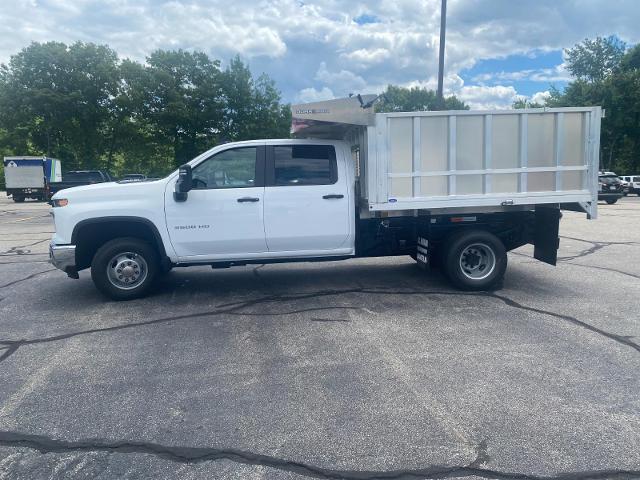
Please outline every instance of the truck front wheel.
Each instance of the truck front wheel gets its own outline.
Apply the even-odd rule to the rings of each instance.
[[[454,286],[463,290],[485,290],[493,288],[502,280],[507,264],[507,257],[505,248],[500,239],[489,232],[479,231],[468,231],[452,236],[444,256],[444,269],[445,273]]]
[[[21,203],[25,201],[25,197],[19,196],[14,195],[13,198],[14,202],[19,203]]]
[[[91,276],[96,287],[104,294],[114,300],[127,300],[141,297],[147,294],[151,288],[159,272],[159,262],[157,253],[151,245],[137,238],[118,238],[108,242],[98,249],[91,263]]]

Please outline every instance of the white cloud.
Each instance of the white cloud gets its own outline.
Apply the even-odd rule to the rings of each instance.
[[[361,66],[365,66],[380,63],[390,58],[391,54],[390,50],[383,48],[368,49],[364,48],[345,53],[341,53],[341,57],[349,61],[353,61]]]
[[[474,77],[473,81],[478,82],[501,81],[520,81],[524,80],[549,83],[550,82],[563,82],[568,81],[572,78],[563,63],[552,68],[538,69],[531,69],[507,72],[505,71],[481,74]]]
[[[550,96],[550,92],[548,91],[540,91],[531,96],[531,102],[539,104],[543,104],[548,100]]]
[[[264,71],[274,78],[288,101],[304,92],[332,92],[340,96],[355,91],[377,92],[387,84],[436,86],[440,0],[355,0],[347,2],[316,0],[312,3],[295,0],[102,0],[4,0],[0,4],[0,63],[33,41],[57,40],[71,43],[77,40],[108,44],[122,56],[142,60],[157,48],[201,50],[225,62],[237,53],[247,59],[256,73]],[[447,90],[467,96],[479,105],[505,104],[509,85],[526,79],[543,83],[566,80],[567,74],[562,67],[514,72],[500,72],[472,80],[476,85],[461,85],[460,72],[485,59],[497,59],[516,54],[529,55],[558,50],[590,37],[615,33],[628,42],[640,42],[636,19],[640,18],[640,0],[539,0],[525,3],[508,0],[453,0],[449,3],[446,60]],[[359,24],[353,20],[364,14],[377,20],[373,23]],[[485,83],[499,84],[488,88]]]
[[[301,90],[298,94],[296,98],[298,103],[307,103],[320,101],[327,100],[335,98],[335,95],[332,90],[327,87],[324,87],[320,90],[310,87]]]
[[[518,97],[516,89],[512,86],[505,86],[501,85],[493,86],[485,86],[471,85],[469,86],[464,86],[455,93],[459,99],[463,100],[473,109],[487,110],[504,109],[511,108],[513,103]]]

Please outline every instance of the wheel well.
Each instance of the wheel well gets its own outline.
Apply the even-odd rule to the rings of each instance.
[[[108,241],[123,237],[131,237],[144,240],[157,250],[163,263],[167,261],[166,253],[160,236],[155,226],[149,220],[132,218],[133,219],[98,219],[81,222],[75,227],[72,237],[72,243],[76,245],[76,265],[78,270],[89,267],[97,250]]]
[[[511,225],[500,228],[492,228],[488,225],[466,226],[455,228],[442,237],[442,239],[434,245],[435,249],[443,249],[446,245],[450,244],[453,239],[468,232],[481,232],[490,233],[499,239],[507,251],[509,251],[527,244],[527,227],[524,223],[519,224]]]

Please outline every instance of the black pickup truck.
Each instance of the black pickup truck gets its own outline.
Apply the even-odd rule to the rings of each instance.
[[[64,173],[61,182],[52,182],[50,185],[50,198],[56,193],[61,190],[73,187],[115,181],[108,172],[100,170],[85,170],[83,171],[71,171]]]

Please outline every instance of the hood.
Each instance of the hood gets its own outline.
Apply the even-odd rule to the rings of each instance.
[[[64,198],[71,200],[74,199],[92,199],[107,198],[111,199],[115,196],[123,196],[130,197],[145,196],[163,186],[168,179],[160,179],[160,180],[140,182],[129,182],[123,183],[109,182],[93,184],[68,188],[59,191],[54,194],[52,198],[53,200]]]

